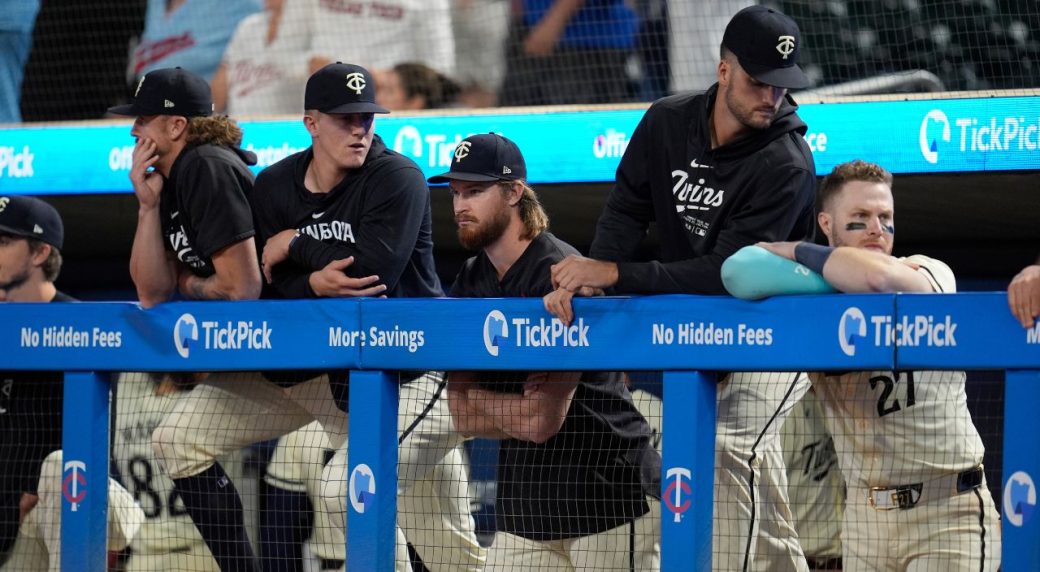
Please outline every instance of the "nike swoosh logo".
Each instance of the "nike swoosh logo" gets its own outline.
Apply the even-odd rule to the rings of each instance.
[[[322,217],[325,213],[326,212],[318,212],[320,213],[315,213],[311,214],[312,219],[318,219]]]
[[[689,165],[693,168],[699,168],[710,169],[714,167],[707,165],[699,164],[696,159],[693,159]]]
[[[171,214],[171,219],[176,218],[179,216],[179,211],[173,211]]]

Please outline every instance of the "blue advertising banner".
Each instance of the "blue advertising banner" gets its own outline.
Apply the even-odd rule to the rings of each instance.
[[[222,304],[199,302],[164,304],[146,311],[131,303],[33,304],[4,304],[0,309],[0,369],[139,371],[201,371],[275,369],[291,364],[295,368],[356,367],[359,362],[358,348],[343,332],[358,330],[358,302],[354,300],[330,300],[326,301],[242,302]]]
[[[574,300],[575,320],[567,326],[544,311],[541,299],[401,300],[363,300],[362,364],[370,368],[525,369],[533,364],[553,370],[592,369],[685,369],[763,371],[767,370],[892,368],[894,353],[891,347],[866,343],[868,320],[883,316],[892,321],[894,305],[893,296],[825,296],[781,297],[750,303],[730,297],[674,296]]]
[[[877,324],[885,330],[879,334],[887,338],[886,345],[897,347],[897,360],[902,368],[911,369],[941,363],[952,369],[965,369],[1035,367],[1040,361],[1040,321],[1031,329],[1024,329],[1010,312],[1005,295],[996,295],[984,293],[960,293],[956,294],[905,294],[897,297],[898,322]]]
[[[813,153],[819,174],[826,174],[838,163],[860,158],[880,163],[894,173],[978,172],[1035,169],[1040,162],[1040,97],[1018,97],[850,103],[805,104],[798,111],[810,128],[805,137]],[[448,169],[455,145],[470,134],[494,131],[515,140],[525,154],[531,183],[613,182],[616,168],[644,108],[611,110],[542,112],[535,108],[527,112],[462,115],[387,116],[376,120],[376,131],[390,147],[415,160],[428,177]],[[68,126],[14,127],[0,129],[0,194],[61,194],[130,192],[128,177],[133,147],[129,122],[115,121]],[[257,171],[311,144],[300,120],[243,121],[244,147],[258,153]]]

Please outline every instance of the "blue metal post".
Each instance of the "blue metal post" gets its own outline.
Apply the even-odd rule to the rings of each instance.
[[[661,570],[688,570],[711,572],[711,563],[716,411],[716,378],[714,374],[699,372],[677,372],[663,372],[663,431],[664,444],[662,470],[662,522],[661,531],[662,553]]]
[[[1003,468],[1003,494],[999,502],[1001,506],[1003,543],[1002,560],[1002,569],[1007,572],[1030,571],[1040,570],[1040,519],[1036,513],[1037,503],[1036,479],[1040,476],[1040,420],[1035,411],[1040,399],[1040,370],[1008,370],[1006,374],[1005,393]]]
[[[397,374],[380,371],[352,371],[350,377],[349,456],[347,514],[347,569],[353,571],[371,571],[390,572],[394,569],[397,486],[398,437],[397,428],[398,402],[399,396]]]
[[[95,372],[70,372],[65,374],[64,393],[63,434],[61,549],[61,569],[91,572],[105,572],[107,565],[106,537],[107,533],[107,515],[109,424],[109,375]]]

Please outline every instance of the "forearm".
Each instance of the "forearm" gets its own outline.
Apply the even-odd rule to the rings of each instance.
[[[926,279],[911,267],[888,255],[863,249],[850,247],[837,247],[828,258],[822,273],[827,282],[842,292],[855,293],[912,292],[931,292],[932,288]]]
[[[166,251],[163,247],[158,209],[139,209],[138,220],[130,257],[130,274],[135,285],[140,302],[147,308],[169,300],[175,291],[177,283],[176,264],[168,260]]]
[[[508,439],[512,437],[498,428],[491,417],[482,411],[474,407],[465,390],[449,390],[448,397],[449,409],[458,432],[468,437],[475,437],[493,439]]]
[[[230,283],[226,280],[222,280],[218,274],[213,275],[205,278],[190,274],[183,279],[181,286],[181,294],[188,298],[199,300],[235,300],[254,299],[258,296],[252,295],[237,285]]]
[[[480,388],[472,388],[467,393],[468,401],[479,418],[487,420],[496,429],[514,439],[538,443],[543,443],[557,433],[566,414],[566,409],[561,410],[555,403],[550,402],[550,396],[537,392],[522,395],[498,393]]]

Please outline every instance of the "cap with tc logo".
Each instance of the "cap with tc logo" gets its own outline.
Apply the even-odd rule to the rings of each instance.
[[[505,137],[493,133],[472,135],[458,144],[453,155],[450,171],[430,178],[429,183],[443,183],[452,180],[479,182],[526,180],[526,164],[517,145]]]
[[[375,82],[368,70],[360,66],[338,62],[325,66],[310,76],[307,82],[305,92],[305,109],[312,109],[329,114],[372,113],[389,113],[389,110],[375,103]]]
[[[797,64],[802,40],[797,23],[786,15],[765,6],[755,5],[743,9],[733,16],[726,28],[722,42],[736,57],[746,72],[760,82],[776,87],[797,89],[809,86],[811,81]]]
[[[33,238],[51,245],[60,250],[63,244],[64,233],[62,220],[54,207],[38,198],[16,195],[0,195],[0,233],[29,238]]]
[[[153,70],[142,77],[137,86],[132,103],[109,108],[108,112],[115,115],[136,116],[167,115],[190,117],[212,115],[213,105],[210,87],[204,79],[187,70],[178,67]]]

